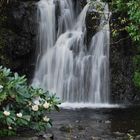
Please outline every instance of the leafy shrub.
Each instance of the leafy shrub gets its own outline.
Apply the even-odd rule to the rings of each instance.
[[[113,13],[120,13],[118,20],[120,25],[123,25],[121,29],[117,29],[117,31],[126,31],[128,32],[130,37],[131,37],[133,41],[139,44],[140,44],[140,34],[139,30],[140,26],[140,9],[139,11],[140,4],[139,0],[113,0],[110,2],[110,6],[111,8]],[[113,23],[116,24],[117,27],[117,23]]]
[[[48,91],[46,92],[39,88],[33,88],[32,86],[28,86],[27,84],[27,80],[24,76],[20,76],[16,73],[12,73],[10,70],[6,68],[0,67],[0,136],[7,135],[11,135],[16,134],[19,129],[23,128],[27,128],[39,131],[44,131],[53,124],[51,124],[51,119],[47,116],[46,115],[47,112],[49,112],[53,110],[59,110],[58,106],[59,102],[58,97],[57,99],[55,95],[50,95]]]

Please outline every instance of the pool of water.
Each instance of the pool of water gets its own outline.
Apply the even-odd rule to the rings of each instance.
[[[116,107],[118,108],[91,108],[67,109],[63,109],[62,108],[60,112],[53,112],[50,116],[53,120],[53,126],[50,131],[54,136],[54,140],[117,140],[128,140],[128,134],[135,136],[140,139],[139,137],[140,133],[140,107],[124,107],[120,108]]]

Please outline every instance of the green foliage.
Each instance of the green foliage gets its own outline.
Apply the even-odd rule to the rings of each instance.
[[[134,84],[138,87],[140,87],[140,72],[135,72],[133,82],[134,80]]]
[[[127,133],[128,139],[129,140],[134,140],[134,136],[130,135],[132,134]]]
[[[133,57],[134,68],[138,71],[138,70],[140,67],[140,55],[135,55],[134,59]]]
[[[136,42],[140,44],[140,30],[139,32],[140,26],[140,9],[139,11],[140,4],[139,0],[113,0],[111,4],[110,3],[111,7],[113,13],[120,13],[120,17],[117,19],[120,20],[120,25],[123,25],[121,29],[118,30],[122,30],[120,31],[125,30],[129,33],[129,34],[134,42]]]
[[[140,1],[138,0],[112,0],[110,3],[110,8],[112,12],[113,17],[111,23],[112,34],[114,38],[118,40],[118,39],[120,40],[116,42],[119,42],[121,40],[130,38],[131,36],[131,40],[133,41],[134,48],[135,46],[135,50],[137,49],[136,47],[139,47],[140,45],[140,11],[139,9],[140,5]],[[133,60],[134,64],[134,75],[133,80],[135,85],[139,88],[140,88],[140,57],[139,55],[135,55]],[[140,52],[139,50],[137,53]]]
[[[129,1],[127,4],[128,10],[128,14],[130,21],[130,23],[127,29],[127,30],[130,34],[130,35],[133,39],[135,41],[140,41],[140,11],[139,9],[140,5],[140,1],[138,0],[134,0],[136,1]]]
[[[1,67],[0,68],[0,136],[7,135],[11,135],[16,134],[19,129],[23,128],[27,128],[39,131],[45,131],[48,127],[52,126],[51,119],[46,116],[47,112],[49,112],[53,110],[55,110],[59,111],[59,109],[57,105],[60,103],[58,99],[55,95],[50,95],[48,91],[46,92],[39,88],[33,88],[32,86],[28,86],[27,84],[25,76],[20,76],[16,73],[12,73],[9,69]]]
[[[140,88],[140,55],[136,55],[133,59],[134,69],[135,71],[133,80],[135,85],[139,88]]]

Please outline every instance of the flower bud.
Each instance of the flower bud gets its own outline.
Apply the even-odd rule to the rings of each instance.
[[[46,115],[44,118],[43,116],[43,120],[46,122],[49,122],[50,118],[49,119]]]
[[[10,126],[7,128],[10,130],[12,130],[12,127]]]
[[[34,105],[33,107],[32,105],[32,110],[34,111],[38,111],[39,107],[38,109],[38,105]]]
[[[16,116],[20,118],[22,117],[22,113],[17,113]]]
[[[49,108],[50,104],[50,103],[45,102],[43,105],[44,108],[47,109]]]
[[[5,111],[2,113],[6,116],[9,116],[10,114],[10,112],[9,111]]]

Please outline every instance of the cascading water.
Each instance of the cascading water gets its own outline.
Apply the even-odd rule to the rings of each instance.
[[[108,5],[102,4],[104,8],[103,14],[100,21],[99,30],[93,37],[89,47],[87,47],[85,42],[86,32],[86,28],[85,21],[88,9],[89,9],[89,3],[86,5],[79,15],[75,14],[73,2],[72,0],[57,0],[57,2],[54,0],[41,0],[38,4],[39,37],[39,47],[37,63],[35,74],[33,81],[34,85],[40,86],[45,89],[53,92],[65,102],[69,102],[71,103],[75,102],[82,103],[92,103],[96,104],[105,103],[109,103],[109,16]],[[56,10],[58,10],[58,16],[56,21]]]

